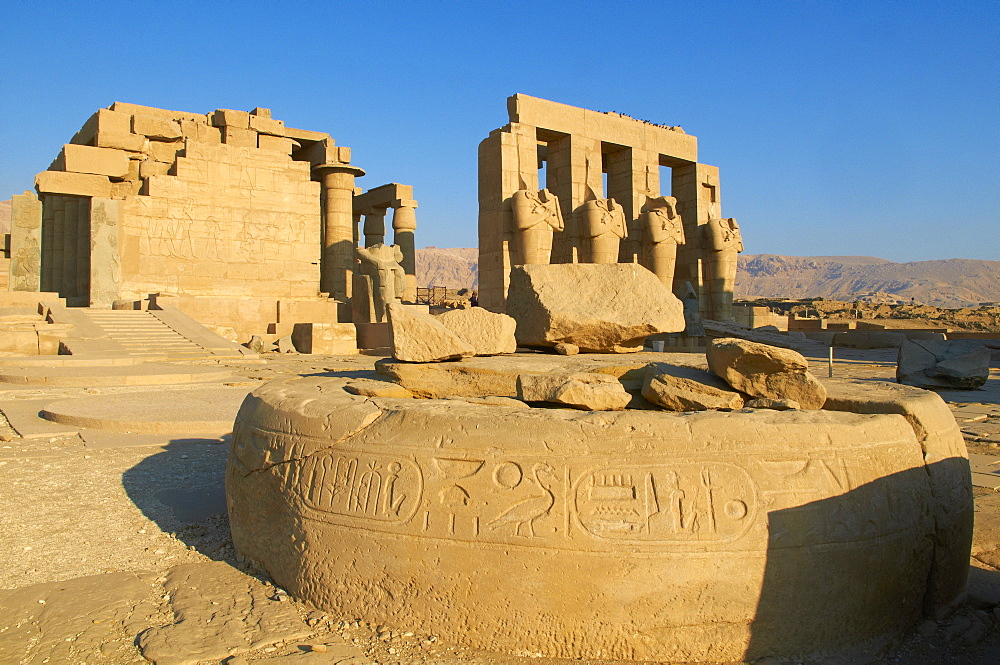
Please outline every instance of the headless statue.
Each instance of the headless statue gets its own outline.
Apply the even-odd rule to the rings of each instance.
[[[702,240],[705,251],[704,275],[710,298],[712,318],[724,321],[732,321],[732,306],[737,268],[738,254],[744,250],[740,230],[735,218],[723,218],[710,220],[702,229]]]
[[[400,264],[403,258],[402,249],[396,245],[389,246],[382,243],[378,243],[371,246],[362,248],[356,248],[356,253],[361,260],[360,273],[371,278],[372,298],[375,314],[376,322],[385,321],[387,305],[392,301],[400,302],[406,287],[405,272]]]
[[[661,196],[654,198],[649,198],[641,210],[644,234],[645,264],[667,288],[672,290],[676,262],[677,246],[685,242],[681,217],[677,211],[677,202],[675,197]]]
[[[623,207],[612,199],[596,199],[584,203],[580,210],[581,263],[617,263],[619,255],[619,242],[626,234],[626,224]]]
[[[512,265],[539,264],[546,264],[550,263],[553,233],[564,231],[564,223],[558,198],[546,189],[537,191],[523,189],[515,192],[511,199],[511,207],[514,223],[514,239],[511,260]]]
[[[685,291],[682,298],[683,312],[685,323],[685,335],[689,337],[703,337],[706,335],[705,330],[701,321],[700,310],[700,302],[696,292],[690,282],[685,282]]]

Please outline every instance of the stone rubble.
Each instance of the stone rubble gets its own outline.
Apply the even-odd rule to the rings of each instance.
[[[707,348],[706,355],[710,369],[734,388],[753,397],[775,399],[791,399],[798,403],[802,409],[821,409],[826,399],[826,388],[809,372],[807,360],[799,352],[735,338],[713,339]]]

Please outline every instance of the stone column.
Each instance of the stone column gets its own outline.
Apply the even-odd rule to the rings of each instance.
[[[328,293],[337,300],[346,301],[350,296],[350,283],[352,278],[354,258],[353,223],[353,207],[354,179],[366,173],[361,169],[346,163],[330,163],[313,166],[313,173],[319,177],[322,190],[323,231],[320,282],[320,291]]]
[[[398,199],[392,202],[393,212],[392,222],[393,234],[393,244],[399,247],[402,252],[402,258],[400,262],[405,274],[406,287],[401,299],[406,302],[416,302],[417,288],[417,282],[415,274],[415,238],[416,222],[415,209],[418,205],[416,200],[408,199]]]
[[[36,292],[40,291],[41,262],[41,230],[43,211],[42,203],[33,192],[27,191],[20,195],[12,196],[9,277],[9,289],[13,291],[27,291]]]
[[[371,247],[377,244],[384,244],[386,231],[384,219],[388,210],[384,208],[370,208],[364,212],[364,225],[363,229],[364,237],[364,247]]]
[[[120,221],[120,200],[95,198],[91,200],[89,222],[91,247],[89,257],[90,266],[89,289],[89,302],[91,307],[110,308],[115,300],[119,298],[119,288],[121,277],[119,243]]]
[[[75,197],[66,197],[64,205],[64,226],[63,241],[65,262],[61,288],[61,295],[68,298],[78,296],[76,288],[77,264],[79,208],[79,200]]]

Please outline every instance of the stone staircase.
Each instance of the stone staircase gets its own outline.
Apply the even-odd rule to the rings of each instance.
[[[203,358],[208,354],[205,348],[178,333],[146,310],[92,310],[87,310],[87,314],[91,321],[102,329],[107,336],[119,345],[129,356],[154,359],[166,357],[178,360]]]

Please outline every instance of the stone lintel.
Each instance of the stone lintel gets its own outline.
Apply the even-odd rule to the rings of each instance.
[[[413,200],[413,186],[396,183],[389,183],[371,189],[354,197],[354,207],[355,211],[376,207],[379,208],[396,207],[394,202],[398,200]]]

